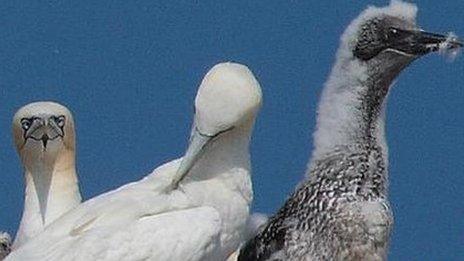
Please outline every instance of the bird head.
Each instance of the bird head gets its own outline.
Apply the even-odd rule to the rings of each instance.
[[[13,119],[13,134],[16,147],[26,169],[41,166],[52,166],[59,154],[65,150],[75,151],[75,145],[74,122],[71,112],[65,107],[57,103],[51,102],[36,102],[26,105],[18,110]]]
[[[252,73],[246,66],[234,63],[222,63],[213,67],[206,75],[200,85],[195,101],[195,109],[194,122],[189,146],[176,175],[179,180],[190,170],[200,156],[204,153],[204,149],[211,143],[227,133],[239,129],[244,130],[244,135],[248,134],[251,130],[252,124],[261,105],[262,99],[261,89],[258,82]]]
[[[369,7],[364,11],[352,22],[343,35],[340,51],[346,59],[353,60],[362,66],[369,67],[374,67],[378,71],[391,71],[395,76],[412,61],[426,54],[443,49],[454,49],[464,46],[458,39],[435,33],[426,32],[416,25],[416,18],[417,8],[414,4],[393,0],[387,7]]]

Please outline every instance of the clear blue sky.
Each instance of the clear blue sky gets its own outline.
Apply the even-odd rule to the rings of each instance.
[[[260,81],[264,94],[264,103],[252,140],[255,198],[254,211],[274,213],[304,174],[312,146],[316,104],[324,82],[332,64],[340,35],[348,23],[369,4],[385,5],[387,1],[203,1],[109,1],[49,1],[2,1],[0,8],[0,193],[1,200],[0,228],[13,233],[17,229],[23,205],[22,171],[12,143],[10,124],[15,110],[26,103],[39,100],[54,100],[65,104],[74,112],[78,138],[78,167],[81,188],[85,199],[142,177],[161,163],[181,156],[186,146],[192,117],[193,100],[199,83],[208,68],[218,62],[232,60],[248,65]],[[464,77],[464,56],[451,63],[439,55],[431,55],[416,62],[401,75],[389,98],[387,131],[390,155],[390,192],[395,215],[395,223],[390,256],[392,260],[464,260]],[[449,1],[418,1],[419,9],[418,21],[424,29],[441,32],[453,31],[464,36],[463,22],[464,0]]]

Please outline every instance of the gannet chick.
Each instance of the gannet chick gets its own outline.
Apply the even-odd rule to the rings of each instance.
[[[432,51],[436,51],[446,40],[446,36],[424,32],[415,25],[416,6],[398,1],[392,1],[389,6],[381,8],[369,7],[349,25],[342,37],[335,64],[325,85],[319,106],[316,131],[314,135],[314,150],[309,168],[307,180],[303,181],[281,209],[272,217],[263,230],[243,247],[237,260],[385,260],[393,221],[393,217],[388,199],[388,171],[387,146],[384,133],[384,113],[387,94],[393,81],[403,69],[416,59]],[[450,41],[447,48],[456,48],[463,45],[456,41]]]
[[[132,183],[83,203],[56,221],[38,236],[8,256],[7,260],[156,260],[207,260],[224,260],[236,250],[246,235],[247,223],[252,196],[250,169],[249,143],[256,115],[261,105],[261,89],[251,71],[245,66],[233,63],[223,63],[213,67],[202,81],[195,100],[195,112],[189,147],[182,159],[172,161],[159,167],[151,174],[142,180]]]
[[[25,198],[22,219],[13,245],[13,249],[17,248],[42,231],[48,225],[66,212],[73,208],[81,202],[81,198],[75,166],[75,139],[74,122],[71,112],[65,107],[55,102],[36,102],[27,105],[18,110],[13,119],[13,133],[15,145],[25,171]]]
[[[5,232],[0,232],[0,260],[2,260],[10,253],[11,249],[11,238],[9,234]]]

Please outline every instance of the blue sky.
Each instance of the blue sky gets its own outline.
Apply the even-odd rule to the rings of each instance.
[[[85,199],[142,177],[162,163],[181,156],[187,144],[192,115],[193,100],[199,83],[208,68],[221,61],[235,61],[248,65],[260,82],[264,92],[264,104],[253,135],[252,150],[253,177],[255,192],[254,211],[274,213],[303,176],[312,146],[316,104],[324,82],[332,64],[340,36],[347,24],[369,4],[386,5],[388,1],[211,1],[47,1],[3,1],[0,10],[0,195],[1,199],[0,228],[15,233],[23,206],[23,187],[22,172],[12,141],[10,126],[13,114],[21,105],[38,100],[55,100],[67,105],[74,113],[77,128],[78,168],[81,188]],[[387,128],[390,157],[390,195],[396,217],[390,252],[391,260],[462,260],[464,256],[464,199],[462,193],[464,186],[464,81],[463,77],[464,57],[460,57],[453,63],[439,55],[430,55],[416,62],[401,74],[389,97]],[[464,0],[448,1],[417,1],[419,8],[418,22],[425,29],[438,32],[454,31],[458,35],[464,35],[463,22]]]

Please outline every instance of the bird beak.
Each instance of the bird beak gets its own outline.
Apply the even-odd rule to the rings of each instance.
[[[207,135],[203,134],[196,128],[194,128],[187,151],[184,156],[177,171],[173,181],[174,187],[175,189],[179,183],[185,176],[190,170],[196,162],[200,157],[206,145],[212,140],[215,135]]]
[[[48,148],[47,147],[48,142],[49,138],[47,134],[48,133],[44,133],[42,136],[41,140],[43,144],[44,149]]]
[[[447,44],[443,47],[448,50],[463,47],[463,43],[461,42],[457,39],[452,37],[444,36],[444,35],[420,31],[417,36],[417,41],[419,45],[420,45],[428,51],[426,52],[437,51],[440,49],[440,45],[443,44]]]
[[[463,47],[463,43],[456,38],[439,34],[427,32],[420,30],[404,30],[403,32],[405,36],[399,41],[392,43],[392,48],[409,54],[421,56],[431,52],[437,51],[441,49],[449,50],[458,48]]]
[[[63,131],[55,124],[48,123],[44,120],[40,119],[36,119],[32,124],[30,130],[26,131],[25,136],[25,140],[30,139],[37,141],[41,141],[44,149],[44,152],[47,148],[48,142],[57,138],[62,137],[63,137]]]

